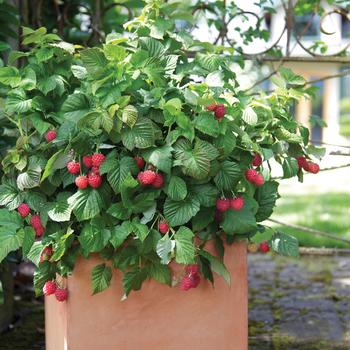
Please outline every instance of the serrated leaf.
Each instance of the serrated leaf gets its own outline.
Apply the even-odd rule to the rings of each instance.
[[[22,200],[22,195],[18,190],[16,185],[15,187],[15,182],[11,181],[9,183],[5,183],[0,186],[0,205],[2,206],[6,206],[9,210],[13,210],[15,209],[21,204]]]
[[[189,228],[183,226],[179,228],[179,229],[175,234],[174,239],[175,237],[176,249],[176,262],[182,264],[190,264],[194,262],[195,251],[195,247],[193,241],[194,234],[193,233]]]
[[[85,67],[77,65],[72,65],[71,68],[73,75],[77,78],[81,80],[85,79],[87,76],[87,71]]]
[[[241,170],[238,164],[234,162],[226,160],[225,161],[221,163],[220,169],[217,173],[214,178],[214,181],[217,186],[219,190],[225,190],[229,191],[234,189],[235,186],[240,179],[242,174],[241,175]]]
[[[154,148],[142,152],[142,155],[147,162],[152,164],[158,169],[166,173],[170,173],[173,161],[172,160],[172,154],[173,148],[169,146],[164,146],[160,147]]]
[[[41,170],[40,166],[35,166],[31,168],[30,168],[25,172],[18,175],[17,180],[17,184],[18,188],[22,191],[26,189],[32,188],[36,187],[40,185],[40,180]]]
[[[187,187],[185,181],[181,178],[177,176],[172,176],[169,183],[167,190],[167,193],[170,198],[176,201],[184,200],[186,198],[187,194]]]
[[[190,187],[190,190],[191,196],[195,197],[199,202],[201,206],[208,207],[214,206],[218,197],[219,193],[217,187],[211,184],[207,183],[208,184],[198,185],[194,185]]]
[[[285,158],[282,165],[283,171],[283,178],[290,178],[295,176],[298,174],[299,168],[297,160],[294,158],[293,158],[287,157],[289,158]]]
[[[270,241],[270,245],[273,250],[282,255],[294,257],[299,257],[299,245],[298,241],[296,237],[280,232],[276,232],[272,237]]]
[[[123,286],[125,295],[124,295],[123,299],[127,298],[127,297],[131,291],[132,290],[140,290],[142,285],[142,284],[147,277],[147,270],[143,269],[137,267],[132,270],[124,274],[123,281]]]
[[[128,150],[132,150],[136,147],[141,149],[146,148],[153,146],[155,139],[154,129],[151,120],[146,118],[138,118],[133,128],[127,127],[122,130],[121,137],[123,144]]]
[[[61,109],[64,114],[65,118],[71,121],[77,122],[89,112],[91,108],[90,103],[88,99],[84,94],[80,93],[74,93],[76,94],[69,95],[62,105]]]
[[[40,259],[41,253],[44,247],[41,241],[36,241],[32,246],[26,257],[37,266],[39,266]]]
[[[87,256],[93,252],[100,252],[108,243],[111,237],[111,233],[110,230],[103,228],[90,224],[86,224],[83,228],[78,238],[84,255]]]
[[[24,236],[24,230],[20,230],[16,231],[16,229],[13,225],[10,225],[6,226],[0,226],[0,262],[12,251],[19,249],[22,245]]]
[[[93,295],[101,292],[107,288],[109,287],[112,277],[112,271],[110,267],[105,264],[102,264],[98,265],[93,268],[91,276],[92,280],[92,285]]]
[[[127,124],[131,129],[135,124],[137,120],[138,116],[138,110],[132,105],[127,105],[123,110],[121,120],[122,118],[123,123]]]
[[[175,247],[175,241],[171,240],[167,232],[158,242],[156,248],[157,255],[159,256],[161,260],[161,264],[167,265],[170,262],[172,253]]]
[[[240,211],[236,211],[232,209],[229,210],[223,214],[223,218],[220,224],[226,234],[232,235],[237,234],[244,234],[256,230],[257,224],[256,226],[256,221],[255,216],[251,208],[245,205]]]
[[[41,182],[45,180],[48,177],[53,174],[55,170],[59,169],[55,164],[57,160],[61,154],[64,150],[62,149],[58,151],[48,160],[41,178]]]
[[[255,198],[259,205],[258,210],[256,214],[256,220],[259,222],[263,221],[267,219],[272,215],[274,207],[278,198],[279,198],[278,189],[279,184],[275,181],[264,182],[263,186],[258,188],[255,194]]]
[[[190,197],[188,197],[184,200],[180,201],[175,201],[169,198],[167,198],[164,204],[164,215],[170,226],[179,226],[184,224],[188,222],[192,217],[196,215],[199,210],[200,206],[198,199]]]
[[[0,83],[14,87],[18,86],[21,80],[19,72],[17,68],[13,67],[1,67],[0,70]]]
[[[128,221],[124,221],[121,225],[116,226],[111,229],[111,236],[110,241],[114,248],[116,249],[123,244],[125,240],[130,234],[133,230],[133,228],[132,224]]]
[[[258,117],[256,113],[252,107],[248,107],[243,110],[242,119],[244,121],[249,125],[253,126],[257,124],[258,120]]]
[[[148,274],[150,277],[163,284],[171,285],[171,271],[168,266],[163,265],[165,264],[160,264],[152,263],[151,265],[147,266]]]
[[[99,48],[87,48],[89,49],[82,50],[80,53],[83,64],[89,74],[96,78],[98,78],[105,69],[108,63],[108,62],[103,53]]]
[[[56,202],[55,202],[52,207],[48,212],[48,215],[52,221],[60,222],[69,221],[71,216],[72,208],[68,202],[66,201],[61,200]]]
[[[31,250],[33,245],[35,241],[35,232],[33,228],[28,226],[27,226],[23,228],[23,238],[22,249],[22,253],[24,257],[28,257],[27,256]]]
[[[146,239],[150,231],[147,225],[142,224],[136,221],[133,221],[132,224],[133,227],[133,231],[139,240],[142,242]]]
[[[68,198],[68,202],[75,215],[79,221],[87,220],[92,218],[98,214],[99,214],[102,208],[102,199],[98,191],[94,189],[90,190],[89,188],[84,190],[79,190],[74,194]]]
[[[217,137],[219,134],[219,124],[218,120],[214,118],[212,114],[206,113],[202,113],[195,117],[194,122],[194,127],[203,133],[204,133],[213,137]]]
[[[231,285],[231,277],[229,272],[223,262],[219,259],[208,252],[200,249],[199,254],[209,261],[212,272],[213,271],[224,278],[226,282],[230,285]]]

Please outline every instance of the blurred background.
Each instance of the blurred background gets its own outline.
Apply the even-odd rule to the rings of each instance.
[[[232,62],[239,79],[239,88],[254,93],[260,88],[269,91],[277,87],[273,77],[279,67],[284,66],[303,76],[313,87],[314,100],[302,100],[294,109],[295,118],[309,128],[315,155],[323,157],[320,163],[322,170],[317,176],[305,175],[303,185],[295,179],[284,180],[280,188],[281,196],[271,222],[265,222],[271,227],[295,235],[303,247],[307,248],[299,261],[268,256],[253,255],[249,256],[250,270],[250,349],[350,349],[350,317],[347,312],[350,306],[350,259],[350,187],[349,183],[350,149],[350,0],[284,0],[194,1],[167,1],[163,10],[170,14],[179,32],[190,33],[199,40],[232,47]],[[110,32],[124,33],[123,24],[140,13],[147,2],[140,0],[0,0],[0,65],[6,64],[10,50],[26,50],[21,44],[20,35],[22,26],[34,28],[46,27],[49,32],[55,32],[68,42],[84,46],[99,45]],[[33,266],[26,262],[20,262],[18,254],[11,254],[0,266],[0,349],[44,349],[43,300],[33,298],[32,283]],[[1,111],[5,97],[0,86],[0,155],[15,141],[16,136]],[[276,167],[273,176],[281,176],[281,169]],[[328,248],[318,251],[309,248]],[[257,239],[261,241],[265,237],[261,234]]]

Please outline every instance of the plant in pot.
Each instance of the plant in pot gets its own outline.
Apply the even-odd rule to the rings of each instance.
[[[139,290],[144,282],[150,279],[186,291],[214,282],[214,273],[221,275],[229,283],[230,275],[223,261],[226,247],[240,240],[251,240],[265,230],[263,221],[270,217],[278,197],[278,182],[272,179],[271,168],[281,165],[284,179],[296,176],[301,180],[304,172],[318,173],[319,168],[308,153],[308,130],[293,119],[291,109],[297,99],[308,96],[308,89],[303,78],[284,68],[279,70],[277,89],[269,94],[249,95],[239,89],[229,49],[200,43],[182,32],[176,33],[173,22],[161,20],[151,11],[146,22],[141,18],[129,23],[130,37],[110,33],[101,47],[83,48],[64,42],[55,34],[48,34],[44,28],[23,30],[23,44],[32,46],[28,52],[11,52],[8,66],[0,68],[0,82],[8,91],[3,113],[17,129],[18,137],[16,144],[2,161],[4,174],[0,188],[0,261],[12,250],[21,249],[24,258],[31,259],[37,266],[34,283],[37,294],[54,295],[60,303],[70,297],[63,278],[73,273],[76,260],[98,255],[99,263],[91,269],[92,294],[100,293],[110,285],[114,269],[121,271],[120,282],[124,292],[120,297],[127,298],[132,290]],[[270,241],[260,244],[260,250],[265,252],[270,249],[289,256],[298,256],[298,243],[294,237],[278,232],[272,232]],[[18,70],[13,64],[21,56],[26,63]]]

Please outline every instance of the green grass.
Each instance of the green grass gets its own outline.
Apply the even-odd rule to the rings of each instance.
[[[344,193],[309,194],[309,193],[304,196],[292,196],[284,197],[278,201],[272,218],[283,222],[296,224],[335,234],[340,237],[346,238],[350,240],[350,193]],[[329,238],[318,236],[295,229],[275,225],[267,221],[264,224],[273,226],[273,228],[283,232],[291,234],[298,238],[301,246],[318,247],[327,247],[350,248],[350,244],[334,240]],[[269,237],[268,232],[260,235],[256,235],[256,239],[260,241]]]

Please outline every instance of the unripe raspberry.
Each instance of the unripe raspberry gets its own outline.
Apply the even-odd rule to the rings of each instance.
[[[30,212],[30,208],[28,204],[24,203],[23,203],[18,206],[17,210],[22,217],[27,217]]]
[[[88,176],[88,181],[89,185],[93,188],[99,188],[101,186],[102,182],[102,178],[99,174],[91,173]]]
[[[244,204],[244,199],[241,197],[238,197],[230,199],[230,207],[236,211],[240,211],[243,208]]]
[[[257,252],[259,248],[257,244],[253,243],[249,243],[247,246],[247,248],[248,252],[252,253],[256,253]]]
[[[158,227],[160,233],[165,234],[169,231],[169,226],[167,222],[165,221],[160,221]]]
[[[88,168],[91,168],[92,166],[92,156],[90,155],[86,155],[84,156],[83,157],[83,161],[84,165]]]
[[[163,174],[157,173],[156,172],[156,177],[152,184],[153,187],[156,188],[160,188],[162,187],[164,183],[164,179],[162,175]]]
[[[154,182],[156,178],[156,174],[154,171],[150,170],[145,170],[147,171],[141,172],[139,173],[137,177],[141,185],[150,185]]]
[[[75,180],[75,182],[76,186],[80,189],[84,189],[88,187],[89,182],[87,177],[82,175],[83,176],[78,176]]]
[[[217,109],[217,104],[215,103],[213,103],[207,106],[206,107],[207,110],[211,111],[215,111],[216,107]]]
[[[259,172],[254,179],[254,184],[259,187],[263,185],[264,183],[264,179],[263,177]]]
[[[55,292],[55,296],[57,300],[57,301],[62,302],[66,300],[67,300],[68,296],[68,290],[66,289],[57,288]]]
[[[49,296],[50,295],[55,294],[57,287],[55,282],[53,281],[47,281],[44,285],[43,289],[43,293],[45,296]]]
[[[94,153],[92,156],[92,166],[94,166],[98,167],[102,164],[105,159],[105,156],[101,153]]]
[[[319,172],[320,168],[318,164],[316,163],[310,162],[308,163],[308,167],[307,171],[311,173],[316,174]]]
[[[265,253],[266,253],[270,250],[269,245],[267,241],[263,241],[265,242],[261,242],[259,246],[259,248],[260,252]]]
[[[252,169],[247,169],[245,173],[245,176],[248,182],[253,183],[254,183],[254,180],[258,173],[256,170]]]
[[[46,139],[48,143],[49,143],[54,140],[57,136],[57,132],[55,130],[51,130],[47,132],[45,136]]]
[[[216,207],[219,212],[223,212],[227,211],[230,207],[230,200],[225,198],[220,198],[222,199],[217,199],[216,203]]]
[[[145,162],[143,158],[139,156],[135,156],[134,159],[139,169],[141,169],[145,166]]]
[[[223,118],[226,112],[225,106],[222,104],[218,105],[217,106],[215,109],[214,113],[216,118],[220,120]]]
[[[74,174],[78,174],[80,171],[80,163],[78,162],[72,161],[67,163],[67,169],[69,173]]]
[[[260,156],[261,155],[256,153],[254,156],[253,160],[252,161],[252,166],[257,167],[261,166],[262,162],[262,157]]]

